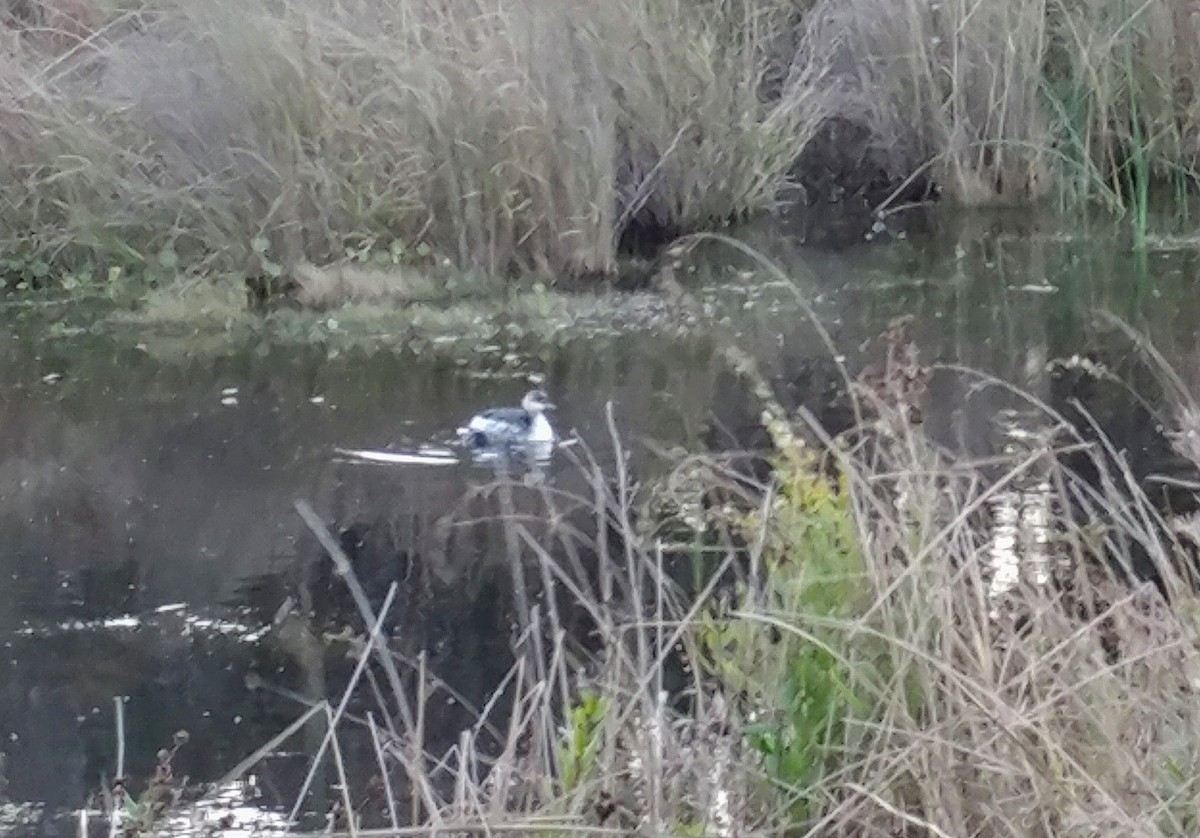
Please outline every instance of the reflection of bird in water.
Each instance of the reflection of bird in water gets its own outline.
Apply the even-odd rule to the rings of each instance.
[[[535,388],[524,396],[519,407],[492,408],[478,413],[456,431],[458,443],[476,463],[493,463],[523,460],[538,464],[548,462],[559,441],[557,433],[545,414],[555,407],[544,391]],[[448,464],[457,462],[458,458],[454,451],[446,448],[423,447],[415,451],[374,451],[337,449],[338,453],[359,461],[387,464]]]

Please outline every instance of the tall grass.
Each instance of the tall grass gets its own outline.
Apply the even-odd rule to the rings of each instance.
[[[12,0],[0,8],[0,197],[0,238],[12,273],[26,262],[63,267],[135,269],[152,280],[185,271],[284,278],[305,261],[324,265],[352,254],[422,268],[449,266],[499,282],[523,271],[549,277],[611,273],[623,234],[646,229],[663,236],[711,227],[774,206],[809,141],[829,117],[855,125],[862,153],[898,187],[920,179],[962,204],[1026,203],[1056,194],[1065,207],[1092,201],[1132,214],[1135,232],[1144,231],[1150,189],[1159,183],[1180,199],[1192,188],[1200,152],[1200,111],[1192,82],[1200,53],[1200,25],[1184,0],[902,0],[692,0],[584,2],[282,0],[277,2],[146,0]]]
[[[1112,208],[1139,210],[1149,179],[1177,186],[1194,181],[1200,128],[1192,79],[1200,49],[1200,32],[1189,4],[1175,0],[1007,0],[1001,3],[853,0],[849,2],[819,2],[811,17],[818,36],[809,40],[810,60],[829,69],[829,78],[842,86],[834,112],[872,128],[877,146],[888,151],[896,179],[919,175],[933,182],[946,196],[968,204],[1021,204],[1055,194],[1067,205],[1096,200]]]
[[[893,3],[876,0],[852,0],[848,3],[823,2],[812,12],[811,61],[830,67],[843,86],[836,111],[853,122],[870,126],[880,146],[889,149],[892,171],[901,177],[912,173],[932,180],[948,195],[968,204],[999,200],[1022,202],[1041,196],[1039,180],[1052,137],[1039,97],[1043,58],[1048,40],[1046,3],[1036,0],[983,4],[957,0],[944,3],[915,0]]]
[[[155,0],[110,6],[99,0],[92,33],[66,50],[39,37],[36,25],[21,34],[0,28],[0,60],[8,70],[0,88],[0,142],[21,152],[0,161],[5,202],[0,237],[6,248],[171,273],[183,268],[280,273],[304,261],[322,263],[374,249],[422,264],[450,263],[497,279],[518,270],[552,275],[610,273],[621,231],[634,223],[679,230],[717,224],[769,206],[821,113],[807,79],[798,74],[768,103],[761,92],[764,77],[782,72],[768,41],[780,0],[686,0],[604,3],[287,0],[279,3]]]

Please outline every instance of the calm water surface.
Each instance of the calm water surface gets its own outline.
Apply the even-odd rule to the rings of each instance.
[[[407,655],[427,650],[430,668],[473,701],[481,701],[505,670],[512,612],[494,542],[450,538],[446,524],[471,513],[463,496],[489,476],[472,467],[367,467],[335,461],[333,448],[403,446],[441,438],[461,419],[484,406],[517,402],[531,373],[540,373],[558,404],[557,425],[575,430],[602,463],[612,462],[604,406],[610,401],[635,467],[649,475],[660,467],[649,445],[697,448],[712,416],[736,429],[744,396],[720,370],[707,337],[670,328],[586,329],[543,342],[504,336],[451,351],[360,350],[249,339],[216,352],[157,351],[155,342],[128,330],[93,330],[79,311],[27,307],[15,298],[0,309],[0,747],[0,800],[38,803],[47,815],[76,807],[115,769],[113,696],[126,696],[129,774],[148,773],[155,753],[181,727],[192,734],[175,770],[211,781],[296,717],[305,682],[287,648],[269,640],[271,618],[320,554],[292,506],[301,497],[361,546],[374,581],[408,580],[399,645]],[[852,368],[862,364],[864,344],[898,314],[913,313],[924,359],[972,366],[1047,398],[1054,396],[1049,361],[1112,346],[1112,333],[1093,327],[1089,310],[1109,309],[1149,335],[1191,384],[1195,379],[1200,308],[1192,304],[1200,254],[1196,243],[1163,235],[1149,251],[1134,254],[1111,223],[1094,229],[1022,213],[935,219],[936,232],[867,243],[837,254],[804,247],[796,230],[747,230],[743,237],[781,262],[790,282],[778,282],[723,246],[703,247],[683,280],[694,283],[713,315],[732,324],[769,374],[789,382],[827,352],[797,300],[807,302]],[[969,380],[946,373],[935,378],[928,426],[944,443],[980,455],[1004,445],[1004,424],[1038,421],[998,391],[973,392]],[[587,490],[579,473],[556,461],[548,478],[569,490]],[[71,832],[49,816],[28,832]],[[439,734],[452,742],[461,721],[449,713]]]

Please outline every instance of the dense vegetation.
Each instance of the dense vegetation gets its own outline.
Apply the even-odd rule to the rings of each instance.
[[[1088,489],[1058,465],[1055,450],[1073,439],[983,464],[949,461],[902,414],[864,393],[864,410],[876,402],[878,417],[836,446],[836,470],[823,468],[811,449],[777,422],[770,482],[756,484],[730,460],[691,461],[668,483],[680,509],[715,491],[726,501],[691,519],[695,537],[674,542],[636,513],[646,496],[612,485],[598,472],[594,499],[542,492],[550,529],[519,515],[503,520],[513,564],[531,587],[560,592],[533,605],[517,639],[518,663],[479,717],[447,753],[423,753],[422,697],[389,676],[385,692],[359,678],[371,657],[387,672],[386,655],[363,644],[348,693],[373,710],[374,779],[355,783],[340,755],[364,737],[363,721],[323,703],[311,711],[329,722],[322,751],[345,789],[334,808],[340,835],[371,827],[402,834],[619,834],[701,836],[799,835],[1184,836],[1196,834],[1200,743],[1195,735],[1195,597],[1178,569],[1178,545],[1148,523],[1158,516],[1148,499],[1114,477]],[[1157,563],[1174,603],[1116,567],[1090,560],[1098,543],[1138,545]],[[561,513],[582,503],[609,525],[608,547],[583,537]],[[1102,514],[1082,526],[1061,515],[1079,491],[1088,491]],[[570,556],[599,555],[598,576],[580,575]],[[496,487],[499,493],[538,495],[515,482]],[[995,529],[980,528],[975,519],[989,511],[997,516]],[[686,594],[689,562],[704,569]],[[378,617],[364,606],[359,631]],[[579,636],[580,612],[591,631]]]
[[[732,455],[690,457],[664,480],[637,485],[622,466],[602,471],[583,452],[575,462],[594,491],[578,497],[553,484],[503,479],[487,489],[501,514],[489,519],[490,536],[503,545],[519,603],[512,638],[517,663],[457,738],[428,730],[444,685],[399,674],[386,645],[364,642],[396,600],[397,581],[374,607],[363,593],[352,564],[312,510],[300,509],[354,594],[359,611],[331,643],[358,659],[348,680],[301,717],[325,720],[314,762],[336,786],[323,808],[340,834],[436,834],[760,836],[1191,836],[1200,824],[1195,647],[1200,640],[1194,567],[1195,519],[1164,525],[1164,512],[1128,473],[1121,457],[1065,424],[981,462],[955,458],[933,444],[914,414],[926,370],[899,326],[889,332],[880,371],[849,383],[859,420],[833,440],[803,410],[790,422],[769,392],[760,393],[768,444],[762,460]],[[1179,392],[1178,421],[1193,427],[1198,408]],[[234,780],[279,746],[271,741],[230,774]],[[1179,454],[1197,462],[1190,436],[1179,437]],[[1004,385],[959,371],[976,388]],[[291,814],[314,804],[300,795]]]
[[[588,276],[613,272],[622,236],[696,231],[772,207],[792,182],[806,186],[810,201],[872,188],[871,206],[906,184],[920,183],[962,203],[1027,202],[1056,195],[1066,206],[1094,200],[1142,219],[1151,184],[1188,189],[1200,149],[1200,113],[1194,91],[1200,26],[1187,4],[1173,0],[1007,0],[1001,3],[856,0],[616,0],[607,3],[398,0],[261,2],[150,0],[6,0],[0,6],[0,234],[6,275],[33,284],[56,278],[195,275],[288,281],[304,263],[322,265],[351,256],[426,269],[448,266],[493,282],[520,272]]]

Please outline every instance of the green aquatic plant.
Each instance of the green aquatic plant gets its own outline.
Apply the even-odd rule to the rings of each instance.
[[[559,778],[560,788],[566,795],[577,790],[593,776],[602,743],[603,726],[608,710],[608,701],[595,692],[586,691],[567,709],[566,720],[558,752],[560,771]]]
[[[769,776],[795,798],[795,814],[803,819],[810,815],[824,779],[845,753],[848,721],[870,711],[872,703],[859,686],[856,665],[847,653],[845,631],[839,624],[865,609],[867,593],[863,555],[856,539],[847,495],[839,485],[815,471],[809,458],[793,451],[779,456],[776,474],[777,489],[767,513],[746,519],[745,531],[762,540],[762,565],[755,578],[740,588],[733,614],[708,620],[701,633],[708,666],[726,691],[741,698],[747,743],[761,756]]]
[[[29,252],[19,251],[0,257],[0,285],[13,290],[37,290],[45,288],[51,284],[53,279],[53,268],[48,258],[36,250]]]

